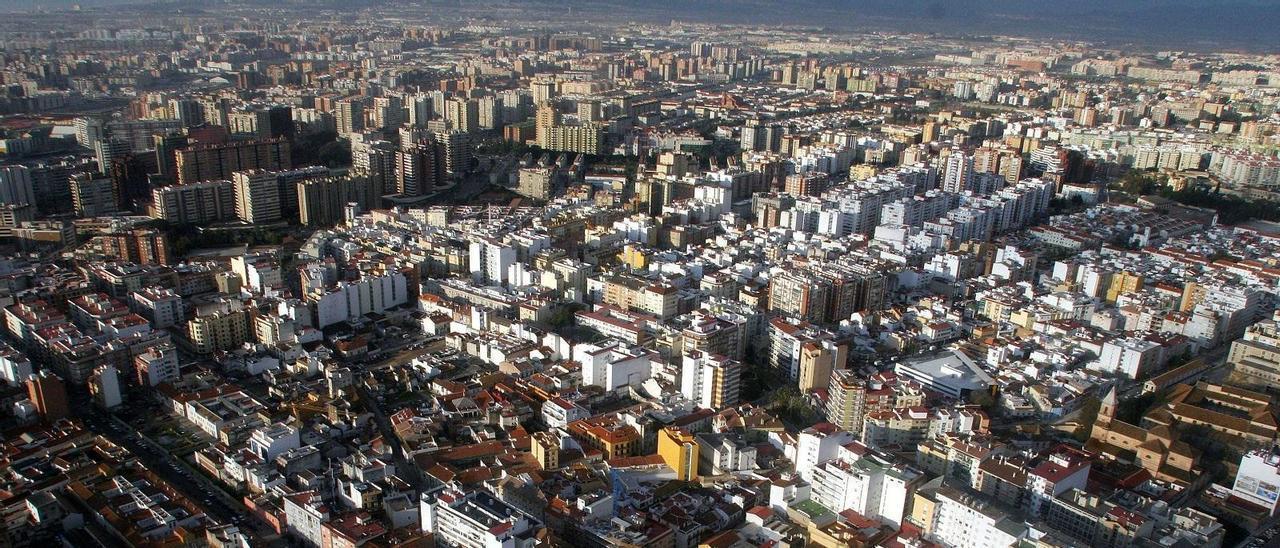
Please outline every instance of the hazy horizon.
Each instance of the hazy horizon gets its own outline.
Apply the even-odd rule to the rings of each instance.
[[[395,0],[321,0],[304,3],[309,7],[388,7],[417,5],[456,6],[470,12],[490,4],[525,5],[542,14],[553,15],[559,10],[574,10],[574,16],[587,17],[609,15],[624,20],[655,21],[678,19],[708,23],[802,25],[846,28],[852,30],[877,29],[958,35],[969,34],[1001,34],[1112,42],[1126,42],[1172,48],[1198,49],[1219,47],[1242,48],[1258,51],[1275,50],[1280,42],[1280,2],[1251,0],[905,0],[889,3],[873,0],[656,0],[640,2],[617,0],[511,0],[504,2],[449,0],[406,2]],[[130,5],[167,4],[187,5],[198,9],[215,10],[218,5],[205,2],[139,2],[135,0],[0,0],[0,11],[60,10],[77,5],[87,8]],[[280,4],[278,0],[246,0],[235,4]]]

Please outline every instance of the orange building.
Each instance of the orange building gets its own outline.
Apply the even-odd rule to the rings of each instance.
[[[621,457],[636,456],[641,440],[639,433],[633,426],[624,423],[615,416],[606,415],[576,421],[569,423],[567,428],[570,434],[581,443],[584,447],[600,451],[605,460]]]

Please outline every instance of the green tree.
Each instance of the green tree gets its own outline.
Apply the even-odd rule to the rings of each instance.
[[[292,158],[296,165],[302,166],[317,165],[325,165],[320,159],[318,154],[321,149],[329,144],[337,142],[337,133],[329,130],[306,131],[295,137],[291,151]]]
[[[1140,196],[1153,194],[1165,185],[1167,180],[1163,177],[1155,173],[1151,172],[1135,170],[1131,170],[1110,185],[1108,186],[1113,190],[1121,191],[1134,196]]]
[[[988,410],[993,409],[997,402],[996,398],[991,392],[983,390],[985,391],[974,391],[970,393],[969,398],[970,403],[976,404]]]
[[[562,328],[573,324],[576,312],[585,307],[576,303],[568,303],[556,308],[547,323],[554,328]]]
[[[1271,200],[1250,200],[1222,193],[1217,189],[1198,188],[1189,186],[1181,190],[1166,192],[1164,196],[1179,203],[1190,206],[1211,209],[1217,212],[1219,222],[1230,225],[1253,219],[1259,219],[1269,221],[1280,221],[1280,202]]]
[[[816,423],[820,418],[816,409],[810,405],[806,395],[794,386],[786,386],[772,393],[767,407],[786,422],[802,428]]]
[[[1118,404],[1116,410],[1116,419],[1131,424],[1139,424],[1144,414],[1160,401],[1154,393],[1147,393],[1135,398],[1122,399]]]
[[[330,168],[337,167],[343,167],[351,165],[352,161],[352,156],[350,144],[346,142],[332,142],[322,145],[317,152],[317,160],[320,164]]]

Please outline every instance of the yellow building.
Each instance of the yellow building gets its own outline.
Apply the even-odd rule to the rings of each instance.
[[[574,152],[586,154],[602,154],[605,140],[605,125],[591,123],[576,125],[561,125],[537,126],[536,131],[537,144],[545,150],[556,151]]]
[[[631,276],[610,275],[603,277],[603,302],[626,310],[643,312],[665,320],[674,316],[678,311],[678,292],[675,287],[667,284],[654,283]]]
[[[665,463],[676,472],[677,480],[692,481],[696,479],[699,456],[699,447],[693,435],[689,433],[674,427],[666,427],[658,433],[658,453]]]
[[[634,244],[627,244],[623,249],[619,256],[622,263],[627,265],[636,270],[644,270],[648,268],[651,252]]]
[[[921,528],[922,534],[926,536],[933,533],[937,511],[937,501],[934,489],[921,489],[914,492],[909,521]]]
[[[949,464],[949,457],[951,449],[943,438],[928,438],[916,445],[916,462],[919,468],[934,475],[944,475]]]
[[[1033,328],[1036,320],[1036,311],[1027,309],[1021,309],[1009,313],[1009,322],[1014,325],[1024,330],[1029,330]]]
[[[249,334],[247,315],[244,310],[234,309],[227,309],[211,314],[194,317],[188,324],[188,336],[196,351],[201,354],[206,354],[218,351],[227,351],[238,347],[248,340]]]
[[[928,143],[938,140],[941,134],[943,128],[942,125],[935,121],[928,121],[923,124],[923,130],[921,138],[921,142]]]
[[[1179,305],[1179,310],[1183,312],[1190,312],[1204,298],[1206,287],[1193,281],[1185,284],[1182,296]]]
[[[809,523],[807,531],[809,535],[809,546],[827,548],[868,548],[876,546],[882,546],[884,541],[889,539],[896,531],[892,528],[875,520],[853,513],[840,520],[821,526],[814,523]]]
[[[1134,463],[1148,471],[1157,479],[1187,486],[1195,479],[1196,457],[1189,444],[1181,440],[1179,433],[1168,425],[1157,425],[1151,428],[1145,428],[1122,421],[1115,417],[1118,401],[1117,391],[1114,387],[1103,400],[1097,417],[1093,425],[1090,437],[1085,446],[1087,450],[1117,458],[1132,458]]]
[[[876,166],[868,164],[859,164],[850,167],[850,180],[861,180],[873,178],[879,173],[880,169]]]
[[[1113,303],[1122,295],[1139,291],[1142,287],[1144,281],[1142,276],[1127,272],[1118,272],[1111,275],[1109,284],[1106,293],[1106,301]]]
[[[585,448],[598,450],[605,460],[623,457],[637,456],[637,452],[642,438],[634,427],[621,421],[617,416],[608,415],[574,421],[569,424],[567,429],[571,435],[581,443]]]
[[[531,452],[535,459],[543,470],[553,470],[559,468],[559,440],[552,434],[548,432],[537,432],[532,435]]]
[[[1275,314],[1271,320],[1265,320],[1248,327],[1243,337],[1231,344],[1228,360],[1232,365],[1234,372],[1248,378],[1251,384],[1266,386],[1280,385],[1280,314]]]
[[[801,391],[807,392],[812,390],[828,388],[833,368],[833,364],[835,356],[833,351],[823,345],[812,342],[807,342],[802,345],[800,359],[798,385]]]
[[[1175,428],[1189,426],[1207,427],[1209,435],[1221,440],[1247,447],[1268,446],[1274,443],[1280,428],[1276,420],[1269,395],[1231,386],[1213,384],[1202,381],[1194,385],[1180,384],[1174,386],[1167,396],[1167,403],[1152,409],[1143,418],[1143,423],[1153,428]]]
[[[999,295],[990,295],[984,300],[980,302],[982,309],[982,314],[987,318],[998,321],[1009,321],[1012,314],[1023,306],[1023,303],[1011,297]]]

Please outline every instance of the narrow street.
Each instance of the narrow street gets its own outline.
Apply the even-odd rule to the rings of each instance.
[[[85,395],[71,395],[71,406],[73,413],[80,418],[88,429],[127,449],[145,466],[202,507],[211,517],[220,522],[237,524],[255,546],[278,545],[282,542],[274,533],[254,520],[243,503],[225,492],[222,487],[189,464],[175,457],[162,446],[141,433],[133,426],[108,413],[94,407]]]
[[[373,414],[375,422],[385,442],[391,447],[396,459],[397,474],[410,481],[418,493],[429,492],[440,486],[438,482],[424,475],[415,462],[408,458],[388,418],[376,401],[363,387],[357,385],[357,393],[359,397],[359,402],[362,407]]]

